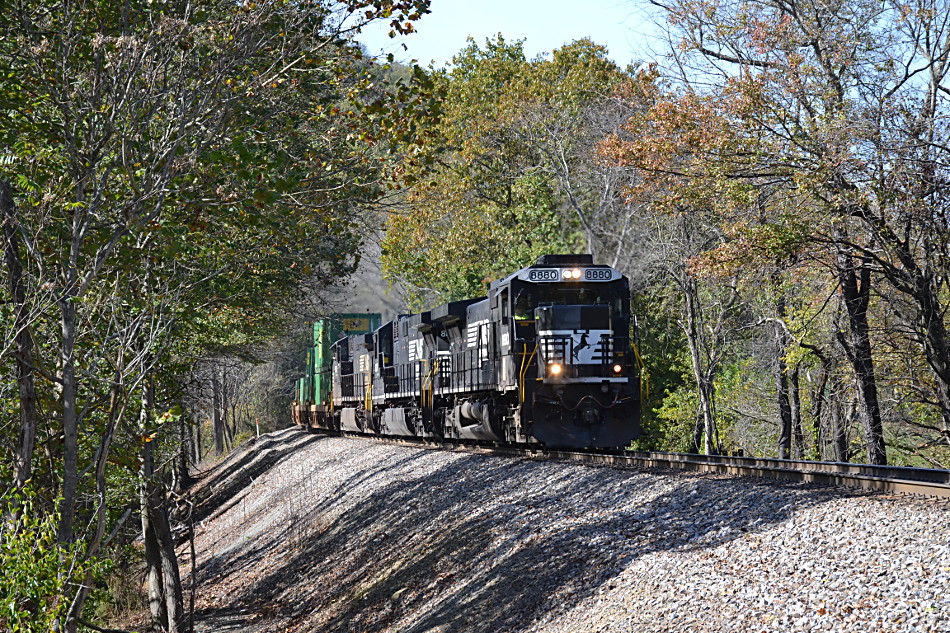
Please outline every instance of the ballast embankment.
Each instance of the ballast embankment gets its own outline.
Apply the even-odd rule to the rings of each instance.
[[[426,449],[348,437],[316,436],[289,430],[267,436],[208,471],[199,487],[203,520],[198,530],[198,631],[467,632],[583,633],[633,631],[950,631],[950,506],[945,502],[707,474],[651,472]]]

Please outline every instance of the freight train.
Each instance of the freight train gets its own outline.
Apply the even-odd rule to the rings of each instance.
[[[532,265],[491,283],[486,297],[452,302],[418,314],[405,314],[383,324],[379,314],[339,314],[314,325],[314,345],[309,351],[306,375],[297,381],[292,415],[295,423],[309,429],[431,439],[541,445],[551,448],[621,448],[640,435],[642,368],[633,340],[628,280],[618,271],[606,265],[595,265],[591,255],[545,255]]]

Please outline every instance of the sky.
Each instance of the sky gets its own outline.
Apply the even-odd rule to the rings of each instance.
[[[438,68],[450,62],[452,57],[466,45],[466,38],[470,36],[480,45],[500,32],[507,40],[524,39],[525,53],[529,59],[586,36],[608,48],[610,58],[623,68],[632,61],[654,58],[649,53],[650,34],[654,31],[642,8],[646,3],[633,0],[431,0],[431,12],[416,23],[417,33],[394,39],[388,37],[389,27],[384,23],[368,29],[357,37],[373,55],[392,52],[398,61],[405,62],[415,58],[423,67],[432,62]]]

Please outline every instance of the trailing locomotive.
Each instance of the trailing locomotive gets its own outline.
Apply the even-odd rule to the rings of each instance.
[[[640,383],[636,352],[630,338],[631,323],[628,280],[612,267],[594,264],[591,255],[546,255],[532,265],[490,285],[487,297],[449,303],[420,314],[401,315],[377,328],[355,331],[331,344],[329,361],[315,358],[306,378],[299,380],[293,418],[303,426],[370,434],[526,444],[539,443],[552,448],[598,448],[623,447],[640,434]],[[329,392],[308,398],[306,383],[320,376],[331,381]],[[379,315],[343,315],[354,320]]]

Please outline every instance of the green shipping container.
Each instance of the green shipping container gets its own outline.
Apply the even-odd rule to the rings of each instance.
[[[370,333],[381,326],[381,315],[377,313],[339,313],[315,322],[313,328],[313,347],[308,349],[306,375],[303,380],[308,398],[299,400],[302,403],[324,405],[329,401],[331,385],[331,345],[345,336]]]

